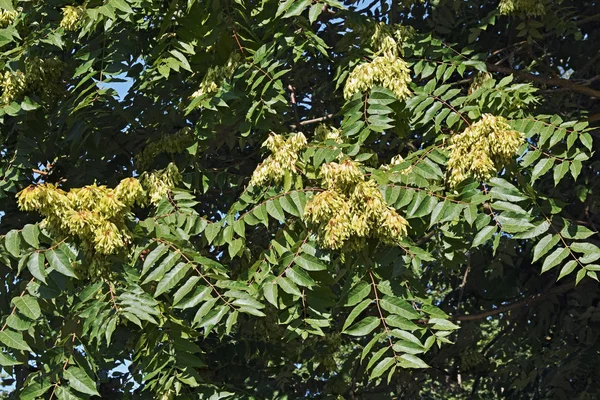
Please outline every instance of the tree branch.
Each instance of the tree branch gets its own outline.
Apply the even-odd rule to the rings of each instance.
[[[451,318],[456,321],[471,321],[483,319],[488,317],[507,312],[508,311],[525,306],[530,306],[548,297],[568,291],[575,287],[575,283],[568,283],[556,287],[552,290],[535,295],[518,302],[500,307],[477,314],[459,315]]]
[[[521,71],[506,67],[495,65],[491,63],[487,63],[487,67],[488,71],[497,72],[508,74],[512,74],[518,78],[523,80],[527,80],[553,86],[563,87],[572,91],[582,93],[594,98],[600,98],[600,91],[578,84],[566,79],[560,78],[548,78]]]
[[[334,118],[334,114],[328,114],[328,115],[321,117],[313,119],[301,121],[298,126],[303,126],[328,120]],[[291,129],[296,129],[298,125],[290,125]]]

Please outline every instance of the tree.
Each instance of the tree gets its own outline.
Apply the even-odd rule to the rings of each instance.
[[[592,141],[599,116],[600,2],[577,0],[424,1],[248,0],[105,0],[74,1],[0,0],[1,123],[0,245],[1,301],[0,356],[6,396],[13,398],[340,398],[488,399],[493,398],[597,398],[600,394],[600,293],[598,289],[598,160]]]

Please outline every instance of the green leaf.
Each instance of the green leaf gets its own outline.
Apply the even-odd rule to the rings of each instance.
[[[141,284],[145,284],[154,281],[160,281],[165,275],[168,272],[173,268],[180,258],[181,254],[177,252],[171,252],[165,257],[158,267],[154,268],[147,276]]]
[[[218,298],[210,298],[198,309],[193,319],[193,324],[197,324],[198,323],[211,311],[218,300]]]
[[[28,384],[24,388],[19,395],[19,400],[30,400],[42,398],[45,393],[53,386],[48,378],[40,382],[37,378],[33,380],[28,382]]]
[[[577,261],[575,260],[571,260],[564,265],[560,272],[559,277],[556,279],[559,280],[573,272],[577,265]]]
[[[327,270],[327,266],[317,258],[309,254],[305,253],[301,253],[299,256],[294,259],[295,264],[305,270],[310,271],[318,271]]]
[[[472,247],[477,247],[485,243],[490,240],[493,235],[496,231],[496,226],[485,226],[482,230],[477,233],[473,240]]]
[[[192,276],[186,280],[186,283],[178,289],[175,293],[173,297],[173,306],[177,305],[197,284],[198,282],[201,278],[198,276]]]
[[[159,244],[158,246],[147,255],[144,261],[141,273],[141,276],[144,276],[153,264],[168,250],[167,246],[163,244]]]
[[[12,302],[17,309],[25,316],[33,320],[35,320],[41,316],[41,310],[37,300],[33,297],[28,295],[13,298]]]
[[[371,369],[376,362],[380,360],[383,355],[389,350],[389,347],[385,346],[387,347],[380,348],[370,359],[367,365],[366,369],[367,371]]]
[[[0,8],[9,11],[15,11],[11,0],[0,0]]]
[[[548,234],[539,241],[534,248],[533,253],[533,257],[532,262],[536,262],[538,260],[546,254],[560,241],[560,237],[557,235]]]
[[[209,223],[204,230],[205,236],[209,244],[212,243],[217,236],[221,230],[222,226],[220,224],[216,223]]]
[[[400,340],[393,344],[393,350],[399,353],[416,354],[422,354],[427,350],[423,346],[404,340]]]
[[[345,331],[356,319],[372,302],[373,301],[369,299],[365,299],[367,300],[364,300],[355,307],[352,310],[349,314],[345,321],[343,326],[342,331]]]
[[[282,276],[277,276],[276,281],[280,288],[285,292],[292,295],[299,296],[303,296],[298,287],[294,282],[287,278]]]
[[[11,255],[18,258],[20,254],[21,240],[19,232],[16,230],[12,230],[7,233],[5,237],[5,245],[6,249]]]
[[[40,232],[37,225],[28,224],[23,227],[22,232],[23,239],[31,246],[36,249],[40,248],[39,237]]]
[[[395,364],[395,360],[394,357],[386,357],[378,363],[375,367],[371,372],[369,379],[374,379],[380,376],[388,370],[391,366]]]
[[[23,362],[21,362],[9,355],[4,353],[3,351],[0,351],[0,366],[9,367],[11,366],[23,364]]]
[[[380,319],[373,316],[369,316],[358,322],[343,332],[348,335],[355,336],[365,336],[372,332],[376,328],[380,325]]]
[[[23,337],[21,333],[14,332],[9,330],[0,331],[0,342],[10,348],[18,350],[29,351],[31,352],[32,350],[29,346],[23,339]]]
[[[316,283],[305,271],[301,269],[296,266],[286,269],[286,277],[298,285],[301,286],[310,288],[316,285]]]
[[[391,333],[394,337],[397,337],[410,342],[416,344],[420,346],[423,346],[420,340],[413,334],[412,333],[397,329],[395,329],[391,331]]]
[[[429,368],[429,365],[427,364],[417,356],[410,354],[404,354],[400,356],[400,363],[403,368]]]
[[[86,372],[82,369],[78,367],[70,366],[63,374],[65,379],[69,381],[69,386],[73,389],[79,392],[91,395],[100,396],[96,388],[96,385],[93,379],[88,376]]]
[[[584,269],[580,269],[582,270],[579,270],[576,276],[576,284],[578,284],[586,275],[587,271]]]
[[[429,324],[433,324],[432,329],[439,330],[453,330],[460,329],[460,326],[457,325],[448,320],[444,319],[437,318],[433,318],[428,321]]]
[[[158,284],[153,297],[157,297],[161,294],[166,292],[170,290],[186,276],[191,267],[189,263],[179,262],[173,269],[167,273],[164,277]]]
[[[567,161],[563,161],[563,162],[554,168],[554,176],[553,174],[554,181],[554,185],[557,186],[558,184],[566,174],[569,170],[571,164]]]
[[[361,355],[361,362],[363,361],[366,356],[371,350],[373,346],[383,338],[385,337],[385,335],[383,331],[382,333],[375,335],[363,349]]]
[[[133,11],[130,6],[129,6],[125,0],[110,0],[110,4],[114,6],[115,8],[120,10],[128,14],[133,13]]]
[[[279,308],[278,301],[278,287],[276,283],[277,282],[268,282],[266,283],[265,283],[262,289],[263,289],[264,296],[267,301],[271,304],[277,308]]]
[[[385,318],[386,322],[389,326],[396,327],[406,331],[416,331],[420,327],[408,319],[397,315],[390,315]]]
[[[279,202],[280,201],[275,200],[271,200],[267,202],[266,203],[266,209],[267,213],[280,222],[286,221],[285,220],[285,216],[282,207]]]
[[[55,269],[58,272],[66,276],[78,278],[77,277],[73,268],[71,262],[66,254],[62,250],[58,249],[53,249],[48,251],[44,254],[49,263],[51,267]]]
[[[37,252],[32,252],[27,261],[27,267],[33,277],[46,284],[46,273],[44,265],[45,265],[45,258],[43,253]]]
[[[175,308],[180,309],[186,309],[194,307],[201,302],[206,300],[210,298],[213,289],[209,286],[202,286],[200,287],[196,287],[196,289],[192,295],[180,301],[178,301],[176,306],[174,305]]]
[[[323,9],[323,5],[319,3],[315,3],[310,7],[309,14],[309,21],[311,24],[315,22],[321,13]]]
[[[551,225],[548,221],[543,221],[532,228],[528,230],[514,235],[514,238],[519,239],[530,239],[539,236],[548,231]]]
[[[408,319],[420,319],[421,317],[419,313],[406,301],[398,298],[386,295],[380,301],[380,306],[385,310],[393,314],[395,314]]]
[[[288,18],[300,15],[310,4],[312,0],[296,0],[287,10],[284,16],[284,18]]]
[[[364,298],[368,296],[371,292],[372,285],[367,283],[363,281],[359,281],[348,293],[347,299],[344,305],[350,307],[355,305],[361,302]]]
[[[546,272],[556,266],[570,254],[569,249],[560,247],[553,252],[547,256],[542,266],[542,273]]]

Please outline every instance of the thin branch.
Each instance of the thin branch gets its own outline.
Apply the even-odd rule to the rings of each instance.
[[[467,258],[467,266],[464,273],[462,281],[460,286],[460,290],[456,308],[457,312],[459,312],[462,301],[464,295],[464,291],[466,286],[468,274],[469,274],[471,267],[471,255],[469,254]]]
[[[298,126],[302,124],[300,120],[297,104],[296,100],[295,87],[290,84],[289,86],[288,84],[288,90],[290,90],[290,101],[293,107],[294,111],[295,119]]]
[[[369,275],[371,279],[375,298],[375,300],[380,319],[383,325],[385,333],[388,338],[389,343],[389,347],[392,351],[394,358],[395,362],[398,363],[398,355],[393,348],[393,342],[391,338],[390,330],[386,322],[381,309],[380,304],[380,300],[378,294],[378,290],[377,285],[375,281],[373,273],[369,270]]]
[[[295,129],[299,126],[303,126],[320,122],[328,120],[334,118],[335,114],[328,114],[325,116],[308,120],[300,121],[298,125],[290,125],[291,129]]]

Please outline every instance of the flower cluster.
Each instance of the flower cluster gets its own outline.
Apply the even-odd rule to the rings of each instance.
[[[450,186],[455,186],[462,181],[470,177],[480,180],[487,180],[496,174],[501,167],[508,164],[513,160],[515,153],[523,142],[523,138],[520,133],[512,129],[505,119],[488,114],[484,114],[480,120],[467,128],[463,133],[453,136],[449,147],[450,155],[448,162],[448,166],[450,173],[449,182]]]
[[[316,226],[320,242],[324,247],[332,249],[341,249],[358,250],[366,246],[366,238],[375,237],[386,243],[395,244],[407,234],[408,222],[392,208],[387,205],[376,183],[372,180],[365,180],[364,176],[357,163],[351,160],[347,160],[340,163],[329,163],[322,166],[321,173],[323,184],[326,190],[317,194],[306,206],[304,218]]]
[[[63,16],[59,26],[64,29],[68,31],[74,31],[78,29],[82,22],[85,13],[85,9],[80,6],[67,6],[62,8],[62,12]]]
[[[392,91],[398,99],[402,100],[408,97],[411,93],[408,87],[411,81],[408,65],[400,56],[398,41],[401,41],[406,32],[400,29],[393,29],[382,24],[375,24],[371,38],[371,46],[376,50],[375,55],[371,62],[360,64],[350,73],[344,88],[344,97],[347,99],[351,98],[355,93],[369,91],[375,84],[380,85]]]
[[[0,28],[4,29],[5,28],[11,24],[12,24],[16,17],[18,16],[19,12],[17,11],[10,11],[2,9],[0,9]]]
[[[208,69],[209,70],[205,74],[198,90],[193,93],[191,97],[194,98],[202,96],[206,94],[215,93],[217,92],[224,81],[231,78],[239,65],[242,59],[241,55],[237,52],[233,52],[224,66],[214,66]]]
[[[1,76],[0,83],[2,90],[2,94],[0,100],[1,104],[7,104],[20,98],[28,91],[34,92],[47,97],[52,96],[60,91],[60,79],[63,69],[63,65],[61,61],[56,58],[43,59],[35,58],[26,59],[25,72],[19,71],[7,71]]]
[[[272,134],[262,145],[267,147],[272,153],[257,167],[252,176],[250,183],[253,186],[259,186],[265,184],[266,182],[273,181],[277,183],[282,181],[286,172],[293,172],[295,165],[298,160],[298,152],[305,148],[307,144],[306,137],[300,132],[290,136],[287,140],[281,135]]]
[[[140,181],[142,185],[147,192],[150,203],[157,205],[182,179],[182,177],[177,167],[174,163],[170,163],[165,169],[148,173],[147,171],[140,176]]]
[[[174,135],[165,136],[158,140],[150,143],[146,146],[142,152],[137,154],[135,158],[135,162],[137,167],[142,170],[146,170],[157,156],[162,153],[175,154],[180,153],[193,144],[195,139],[191,128],[186,127],[173,134]]]
[[[541,0],[501,0],[499,5],[499,9],[502,14],[507,15],[515,13],[524,13],[531,16],[541,16],[545,14],[545,6]]]
[[[112,189],[103,185],[99,186],[95,184],[79,188],[73,188],[68,193],[50,183],[34,186],[30,186],[18,194],[18,206],[25,211],[37,211],[45,217],[43,224],[49,230],[59,235],[73,236],[78,238],[85,249],[102,255],[115,254],[124,248],[130,237],[125,224],[127,215],[134,204],[143,204],[145,197],[144,191],[139,181],[134,178],[126,178],[119,183],[116,188]]]

